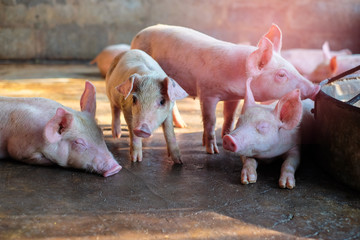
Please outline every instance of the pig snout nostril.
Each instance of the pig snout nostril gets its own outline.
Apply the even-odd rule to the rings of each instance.
[[[104,178],[105,177],[111,176],[119,172],[122,168],[120,165],[116,165],[114,166],[109,170],[104,173],[103,174]]]
[[[234,152],[236,152],[236,149],[237,147],[235,143],[233,138],[229,135],[225,135],[223,139],[223,145],[224,149]]]
[[[149,126],[145,123],[143,124],[142,124],[140,128],[137,128],[133,130],[134,134],[139,137],[146,138],[151,136],[151,132]]]

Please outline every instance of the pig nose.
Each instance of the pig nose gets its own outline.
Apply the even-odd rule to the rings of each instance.
[[[317,95],[320,90],[320,86],[319,85],[315,85],[313,93],[309,98],[314,101],[315,101],[315,99]]]
[[[230,135],[225,135],[223,138],[223,148],[230,151],[235,152],[237,151],[237,146],[234,138]]]
[[[113,175],[119,172],[122,168],[120,165],[114,165],[111,169],[103,173],[103,176],[106,177]]]
[[[146,138],[151,136],[151,132],[149,126],[145,123],[143,124],[142,124],[140,128],[137,128],[133,130],[134,134],[139,137]]]

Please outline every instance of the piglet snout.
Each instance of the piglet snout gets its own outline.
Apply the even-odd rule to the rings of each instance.
[[[314,88],[314,92],[313,93],[309,98],[314,101],[315,101],[315,99],[320,90],[320,86],[318,85],[317,84]]]
[[[114,166],[105,172],[103,174],[104,177],[108,177],[113,175],[119,172],[122,168],[120,165],[114,165]]]
[[[223,138],[223,148],[226,150],[233,151],[231,152],[236,152],[237,150],[237,145],[235,139],[230,135],[225,135]]]
[[[149,126],[145,123],[143,123],[140,128],[135,128],[133,131],[136,136],[144,138],[147,138],[151,136],[151,132]]]

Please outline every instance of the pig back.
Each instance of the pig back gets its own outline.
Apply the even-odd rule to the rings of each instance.
[[[246,75],[245,66],[246,59],[249,54],[256,49],[255,47],[240,45],[222,41],[188,28],[173,26],[161,25],[157,25],[145,29],[137,34],[133,40],[131,47],[145,51],[156,60],[169,77],[173,78],[190,96],[197,96],[199,86],[207,86],[215,84],[220,87],[219,91],[223,92],[221,83],[225,81],[244,79]]]

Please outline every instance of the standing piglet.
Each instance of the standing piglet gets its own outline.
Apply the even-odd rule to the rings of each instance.
[[[56,164],[65,167],[69,167],[76,168],[98,173],[106,177],[113,175],[120,171],[121,167],[115,160],[112,155],[108,150],[103,138],[102,131],[97,125],[95,119],[96,102],[95,95],[95,88],[90,82],[86,82],[85,90],[80,100],[81,112],[62,106],[61,104],[49,99],[41,98],[22,98],[0,97],[0,158],[5,158],[9,157],[29,164],[48,165]]]
[[[116,45],[111,45],[104,48],[104,49],[89,63],[92,64],[96,63],[100,72],[103,77],[105,77],[109,69],[114,58],[119,54],[127,51],[130,50],[130,46],[127,44],[118,44]]]
[[[314,98],[320,88],[301,76],[295,68],[280,55],[282,43],[282,35],[278,26],[273,25],[267,34],[260,39],[257,47],[230,43],[216,39],[191,29],[182,27],[162,25],[154,25],[139,32],[132,41],[131,48],[143,50],[155,59],[169,76],[177,80],[180,86],[191,96],[198,96],[200,100],[204,128],[203,143],[206,147],[207,152],[211,154],[218,153],[215,136],[215,124],[216,120],[215,111],[218,101],[224,101],[224,120],[222,132],[222,136],[230,132],[233,126],[235,110],[239,102],[245,96],[245,82],[248,77],[253,77],[252,85],[256,101],[264,101],[278,99],[290,91],[297,88],[301,89],[302,98]]]
[[[175,163],[181,163],[179,149],[176,140],[172,122],[173,120],[171,111],[174,105],[174,101],[186,97],[187,93],[172,79],[168,77],[158,64],[147,54],[140,50],[131,50],[116,57],[113,62],[106,77],[106,88],[108,99],[109,97],[112,113],[112,131],[113,137],[119,138],[121,134],[120,121],[120,114],[122,110],[129,129],[130,137],[130,153],[132,161],[142,161],[142,138],[146,138],[151,136],[152,132],[162,124],[169,154]]]
[[[297,89],[290,92],[281,98],[275,107],[256,104],[250,88],[251,77],[247,80],[246,94],[241,115],[238,120],[235,130],[223,137],[223,145],[224,149],[239,153],[242,155],[243,168],[241,174],[241,183],[246,184],[256,182],[257,178],[256,170],[258,163],[256,159],[260,159],[268,162],[278,156],[284,156],[285,160],[282,165],[279,183],[279,187],[291,189],[295,187],[295,179],[294,174],[300,162],[299,144],[301,139],[299,125],[302,118],[303,109],[300,97],[300,91]],[[306,111],[307,124],[311,127],[311,113]]]

